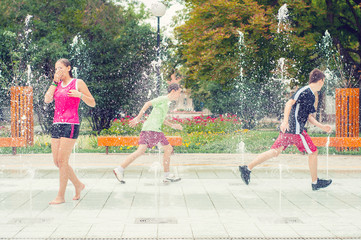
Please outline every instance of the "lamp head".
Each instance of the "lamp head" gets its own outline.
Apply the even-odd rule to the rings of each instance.
[[[158,2],[151,4],[151,11],[153,15],[157,17],[161,17],[164,16],[164,15],[166,11],[166,7],[163,3],[159,2]]]

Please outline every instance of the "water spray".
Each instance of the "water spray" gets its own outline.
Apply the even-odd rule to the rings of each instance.
[[[329,167],[329,150],[330,138],[330,134],[328,134],[326,144],[326,175],[328,180],[329,175],[328,171]]]

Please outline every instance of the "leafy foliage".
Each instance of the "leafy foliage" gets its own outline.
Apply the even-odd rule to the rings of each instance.
[[[268,115],[280,117],[283,107],[285,86],[274,80],[279,76],[277,61],[281,58],[287,59],[284,67],[290,86],[303,85],[308,82],[308,74],[313,68],[318,67],[325,71],[325,64],[329,59],[317,47],[327,29],[331,34],[333,43],[337,48],[340,61],[336,63],[343,72],[343,77],[348,79],[348,85],[354,85],[359,81],[361,72],[360,57],[360,48],[361,44],[359,36],[361,31],[359,20],[361,16],[360,1],[330,1],[320,0],[306,1],[302,0],[288,1],[230,0],[223,1],[217,0],[183,0],[187,7],[189,15],[185,23],[177,28],[178,50],[182,58],[180,62],[184,67],[187,76],[185,80],[186,86],[192,89],[192,96],[195,102],[208,108],[213,112],[218,113],[230,112],[241,115],[250,128],[261,118]],[[278,11],[283,4],[287,4],[289,21],[278,22]],[[239,31],[244,34],[243,50],[239,48]],[[337,75],[342,77],[342,73]]]
[[[163,132],[167,135],[176,135],[180,134],[182,135],[192,133],[233,133],[241,131],[242,127],[242,122],[237,116],[233,115],[227,115],[211,116],[197,116],[190,118],[183,119],[181,118],[173,117],[170,121],[181,124],[184,130],[181,132],[170,127],[163,124]],[[131,116],[127,116],[116,119],[112,122],[112,126],[108,129],[104,129],[101,133],[101,135],[121,135],[125,136],[134,135],[139,135],[142,127],[142,123],[144,123],[144,120],[139,123],[135,128],[129,127],[129,121],[133,119]]]
[[[140,107],[138,102],[148,98],[148,91],[143,90],[149,87],[149,79],[143,76],[144,72],[149,71],[151,61],[155,58],[154,43],[155,36],[149,25],[141,24],[141,20],[148,16],[143,6],[136,3],[131,3],[125,8],[110,1],[96,0],[61,0],[43,1],[39,0],[25,1],[4,0],[0,2],[0,38],[1,42],[0,53],[0,63],[1,67],[0,84],[7,87],[1,89],[1,105],[5,105],[9,98],[8,87],[16,85],[32,85],[34,89],[34,108],[44,132],[48,132],[52,120],[53,106],[44,104],[44,95],[50,83],[54,73],[54,66],[57,59],[65,57],[72,61],[72,67],[76,68],[78,77],[85,81],[96,100],[97,105],[95,109],[90,109],[84,105],[81,106],[83,116],[91,118],[93,130],[98,131],[109,127],[112,120],[120,110],[131,112]],[[72,45],[76,36],[82,44],[78,44],[78,53]],[[30,84],[27,75],[29,65],[32,73]],[[32,16],[26,28],[24,21],[27,16]]]
[[[239,71],[239,57],[236,51],[239,37],[238,30],[243,29],[250,30],[248,34],[255,39],[262,37],[269,38],[270,33],[270,29],[273,23],[265,16],[268,10],[252,1],[244,1],[244,3],[234,0],[213,0],[209,1],[193,1],[194,7],[190,13],[190,19],[184,24],[176,29],[180,43],[180,48],[188,68],[188,85],[191,86],[200,80],[215,81],[224,84],[237,76]]]
[[[276,61],[283,53],[288,55],[287,51],[274,51],[276,45],[282,44],[287,45],[280,34],[279,38],[274,37],[278,26],[273,14],[274,7],[262,5],[256,1],[241,1],[231,0],[223,1],[214,0],[210,1],[190,1],[192,9],[189,20],[176,29],[180,43],[179,50],[182,54],[187,71],[186,86],[192,88],[192,96],[196,102],[203,102],[205,107],[218,114],[231,113],[237,114],[245,121],[246,127],[253,127],[258,120],[268,114],[279,116],[281,111],[278,103],[283,104],[282,98],[276,96],[283,91],[282,86],[271,80],[276,65]],[[245,41],[240,44],[240,31],[244,36]],[[270,102],[274,103],[274,106],[270,106]]]

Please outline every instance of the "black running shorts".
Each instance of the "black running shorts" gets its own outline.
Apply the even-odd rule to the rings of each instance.
[[[80,125],[74,124],[53,124],[51,130],[51,137],[54,138],[58,139],[62,137],[67,138],[76,139],[78,138]]]

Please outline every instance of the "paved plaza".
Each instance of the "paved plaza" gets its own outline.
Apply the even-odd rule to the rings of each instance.
[[[171,171],[183,178],[180,182],[163,184],[159,172],[159,155],[155,153],[144,155],[125,171],[126,184],[119,183],[114,177],[112,170],[128,155],[124,154],[76,154],[71,155],[70,162],[80,179],[86,186],[79,201],[71,201],[74,191],[70,182],[66,194],[66,203],[55,206],[47,204],[56,196],[58,188],[58,171],[52,163],[51,154],[11,155],[0,155],[0,239],[182,239],[186,240],[197,239],[361,239],[361,156],[319,156],[319,177],[331,177],[333,181],[329,188],[312,192],[306,156],[296,154],[280,156],[265,163],[252,171],[250,186],[245,185],[240,178],[237,165],[251,161],[256,155],[250,154],[177,154],[172,156]]]

